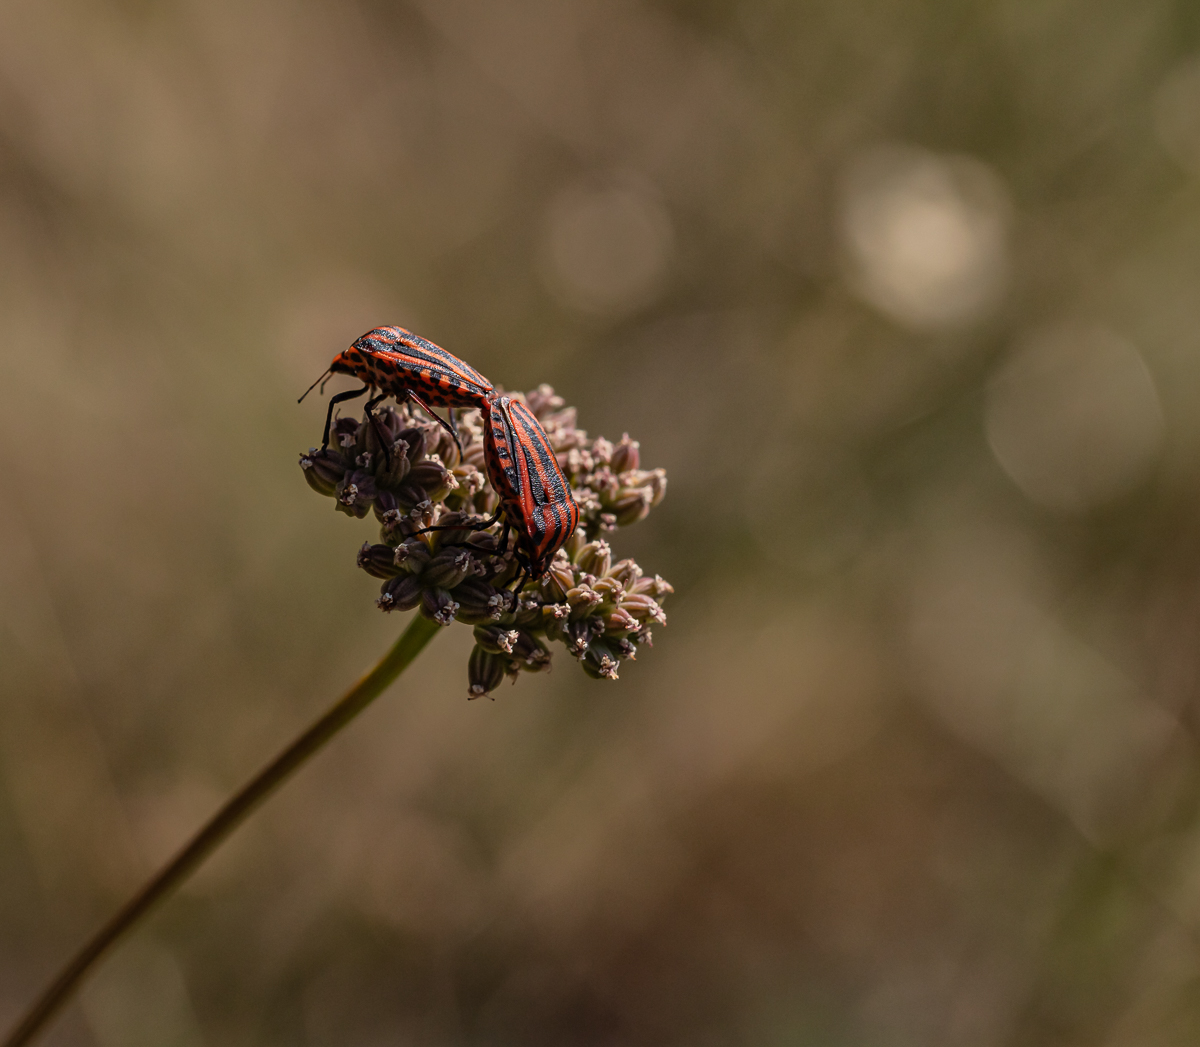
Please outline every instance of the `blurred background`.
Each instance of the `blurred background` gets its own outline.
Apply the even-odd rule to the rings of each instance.
[[[643,466],[669,470],[667,501],[614,546],[674,583],[669,625],[618,684],[589,681],[560,650],[553,671],[467,703],[468,627],[456,626],[109,961],[44,1042],[61,1047],[268,1045],[712,1045],[889,1047],[1195,1044],[1200,1029],[1200,7],[1183,0],[714,0],[300,1],[9,0],[0,7],[0,682],[0,1020],[7,1026],[66,956],[245,779],[378,658],[405,623],[374,608],[378,585],[353,563],[375,524],[342,517],[304,484],[296,455],[318,441],[325,401],[295,399],[351,339],[381,323],[412,327],[514,390],[552,382],[591,434],[640,439]]]

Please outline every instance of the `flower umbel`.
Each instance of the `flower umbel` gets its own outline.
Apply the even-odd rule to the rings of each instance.
[[[380,543],[363,543],[357,565],[383,582],[377,604],[384,611],[417,609],[422,616],[443,626],[456,620],[473,626],[476,645],[468,661],[469,698],[492,692],[504,677],[549,669],[552,644],[560,641],[591,677],[617,680],[620,663],[651,642],[651,625],[667,623],[660,602],[673,588],[657,574],[651,579],[633,559],[614,561],[607,535],[644,518],[666,493],[665,471],[640,469],[639,445],[625,434],[618,443],[590,437],[576,425],[576,414],[547,384],[521,397],[544,428],[580,509],[580,523],[541,579],[524,582],[515,600],[511,588],[520,573],[511,538],[501,547],[502,524],[480,529],[500,503],[486,475],[482,418],[477,410],[462,411],[456,419],[463,453],[444,429],[420,418],[407,407],[375,409],[375,425],[367,419],[337,418],[328,449],[300,455],[300,464],[312,489],[335,500],[335,509],[359,519],[373,512],[381,527]],[[435,524],[442,529],[416,533]]]

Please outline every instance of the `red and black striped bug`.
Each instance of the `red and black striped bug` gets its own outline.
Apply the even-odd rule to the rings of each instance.
[[[400,403],[411,400],[452,434],[462,453],[457,432],[452,423],[433,413],[430,405],[449,408],[474,407],[486,412],[487,402],[494,393],[492,383],[455,355],[401,327],[380,327],[366,333],[335,358],[325,373],[312,384],[298,402],[302,401],[315,386],[332,374],[349,374],[366,383],[362,389],[340,393],[330,398],[321,450],[328,448],[334,407],[339,403],[379,390],[367,403],[365,410],[388,455],[388,448],[372,413],[375,405],[390,395]]]
[[[579,510],[547,436],[536,417],[522,401],[494,393],[486,399],[483,411],[485,418],[484,444],[485,464],[490,482],[500,499],[500,507],[492,517],[474,526],[481,530],[503,520],[499,549],[506,550],[510,529],[516,536],[516,558],[521,570],[512,592],[515,612],[521,588],[526,579],[540,580],[579,522]],[[416,532],[460,529],[461,525],[435,525]]]
[[[494,395],[488,399],[488,414],[484,437],[485,462],[491,484],[499,496],[504,521],[501,548],[506,547],[510,526],[516,535],[516,557],[522,571],[514,588],[514,606],[524,578],[542,579],[558,551],[572,534],[579,521],[579,510],[545,432],[535,416],[522,401],[503,395]]]

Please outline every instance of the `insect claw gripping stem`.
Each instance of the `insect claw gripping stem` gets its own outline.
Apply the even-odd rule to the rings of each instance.
[[[521,565],[521,569],[511,592],[513,597],[512,612],[514,614],[518,611],[519,607],[521,590],[526,581],[530,580],[532,576],[530,571],[527,565]]]
[[[455,524],[453,525],[432,525],[412,532],[412,536],[434,531],[451,530],[461,530],[465,529],[465,524]],[[490,518],[479,523],[471,522],[472,529],[477,530],[485,530],[496,523],[501,519],[502,513],[497,513]]]
[[[364,406],[364,411],[379,442],[384,456],[385,467],[390,468],[391,464],[391,439],[383,430],[378,418],[374,413],[374,409],[379,402],[386,398],[388,394],[385,392],[370,399]]]
[[[369,385],[357,390],[340,393],[331,397],[329,402],[322,443],[322,451],[328,448],[334,408],[339,403],[358,398],[371,390]]]

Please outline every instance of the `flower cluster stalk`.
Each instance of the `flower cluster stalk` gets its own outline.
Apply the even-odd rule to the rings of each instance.
[[[417,614],[387,654],[335,704],[229,800],[173,859],[165,866],[73,956],[11,1031],[1,1047],[25,1047],[69,1000],[100,960],[143,921],[153,908],[181,885],[274,791],[380,695],[414,659],[439,630],[439,625]]]

